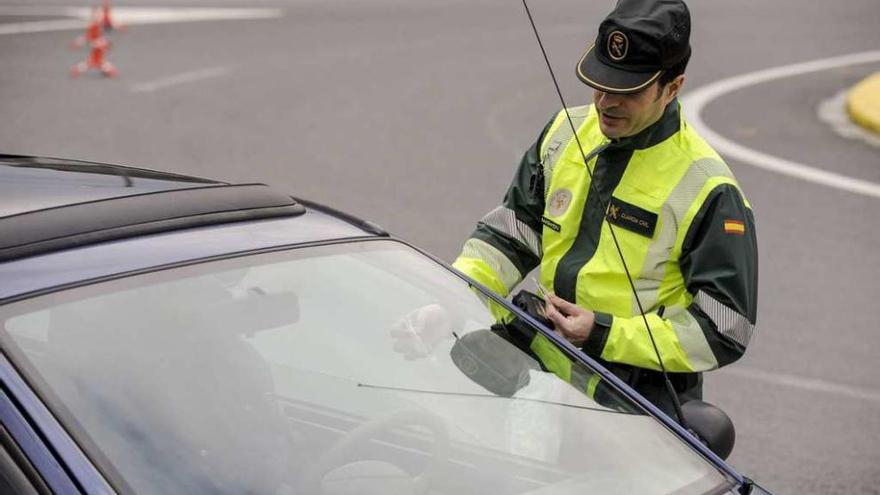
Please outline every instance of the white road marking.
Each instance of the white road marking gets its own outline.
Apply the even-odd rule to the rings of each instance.
[[[851,121],[846,109],[847,99],[849,88],[846,88],[830,98],[820,103],[817,108],[817,115],[819,119],[829,125],[835,133],[845,138],[861,140],[873,146],[880,147],[880,136],[872,133]]]
[[[86,21],[78,19],[62,19],[58,20],[38,21],[16,23],[0,24],[0,35],[29,33],[53,31],[74,30],[84,29],[86,25]]]
[[[81,17],[83,14],[88,15],[89,9],[82,7],[70,7],[43,5],[27,5],[5,6],[0,5],[0,16],[51,16],[74,17]]]
[[[752,85],[783,78],[845,66],[862,64],[880,61],[880,50],[860,53],[824,59],[763,70],[714,82],[690,92],[681,98],[689,123],[722,154],[756,167],[854,193],[880,198],[880,184],[839,174],[780,158],[748,148],[724,137],[712,130],[701,118],[701,112],[710,102],[723,95]]]
[[[765,382],[771,384],[796,388],[814,392],[824,393],[873,402],[880,403],[880,392],[819,379],[809,378],[794,375],[774,373],[753,369],[735,367],[721,369],[717,373]]]
[[[143,24],[206,21],[227,20],[263,19],[283,17],[284,9],[268,8],[159,8],[117,7],[113,9],[114,19],[123,24]]]
[[[154,92],[171,86],[199,81],[222,76],[230,72],[230,68],[226,67],[215,67],[206,69],[182,73],[152,81],[131,85],[130,90],[133,92]]]
[[[266,19],[283,17],[284,9],[268,8],[185,8],[143,7],[114,7],[112,11],[114,21],[126,25],[137,25],[205,21],[257,19]],[[0,15],[38,15],[72,17],[74,19],[63,19],[0,24],[0,35],[83,29],[90,18],[91,9],[72,7],[28,7],[0,7]]]

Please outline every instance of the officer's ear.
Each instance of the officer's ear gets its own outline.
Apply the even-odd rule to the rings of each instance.
[[[677,97],[680,92],[685,80],[685,74],[680,74],[662,88],[664,103],[668,104],[671,101],[676,97]]]

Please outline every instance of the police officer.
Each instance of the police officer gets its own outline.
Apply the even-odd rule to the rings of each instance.
[[[501,205],[482,217],[453,266],[505,297],[532,270],[540,265],[540,281],[553,293],[547,297],[546,313],[558,333],[600,361],[668,413],[673,410],[659,374],[660,364],[629,281],[626,266],[650,327],[657,348],[682,403],[702,396],[702,373],[730,363],[742,356],[752,335],[756,319],[757,289],[757,247],[752,209],[724,160],[685,122],[677,98],[685,79],[684,73],[690,57],[690,13],[682,0],[622,0],[600,25],[598,35],[575,66],[578,79],[594,89],[592,104],[557,112],[525,154]],[[568,116],[572,118],[582,150],[573,135]],[[584,167],[585,154],[593,176]]]

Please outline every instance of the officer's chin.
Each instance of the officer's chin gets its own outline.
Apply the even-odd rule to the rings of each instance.
[[[607,117],[605,115],[601,115],[599,125],[601,131],[608,139],[618,139],[627,135],[627,130],[625,125],[625,119],[620,118],[616,119]]]
[[[607,129],[600,125],[600,129],[602,133],[606,138],[614,140],[624,137],[625,132],[621,130],[617,129]]]

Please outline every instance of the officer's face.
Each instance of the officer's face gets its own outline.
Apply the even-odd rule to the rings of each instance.
[[[624,95],[595,91],[593,95],[593,101],[599,113],[599,122],[602,133],[608,138],[615,139],[634,135],[657,121],[661,116],[666,106],[678,94],[685,77],[681,75],[663,87],[657,82],[637,93]]]

